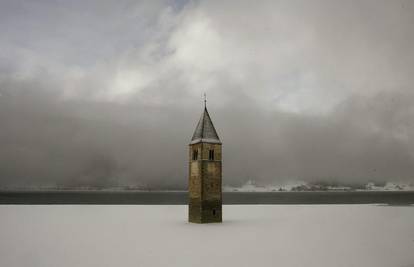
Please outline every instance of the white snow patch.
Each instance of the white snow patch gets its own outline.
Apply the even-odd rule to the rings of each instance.
[[[371,183],[367,183],[365,187],[366,187],[367,190],[384,191],[414,191],[414,184],[409,183],[393,182],[388,182],[383,186],[376,186],[374,183],[370,182]]]
[[[236,187],[228,186],[227,185],[223,186],[223,191],[226,192],[265,192],[286,191],[290,191],[295,187],[303,185],[306,185],[306,182],[300,181],[291,181],[278,185],[270,185],[262,186],[258,185],[252,180],[248,180],[245,184],[240,187]]]
[[[414,206],[399,207],[364,205],[260,205],[224,206],[224,222],[220,224],[199,225],[187,223],[187,206],[154,206],[138,205],[134,206],[98,205],[1,205],[0,210],[0,266],[14,267],[31,266],[47,267],[96,266],[144,266],[148,267],[155,266],[250,266],[330,266],[362,266],[367,267],[414,266]]]

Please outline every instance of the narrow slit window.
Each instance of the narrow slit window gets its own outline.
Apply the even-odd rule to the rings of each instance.
[[[197,160],[198,158],[198,150],[193,150],[193,160]]]
[[[214,150],[209,150],[209,160],[214,160]]]

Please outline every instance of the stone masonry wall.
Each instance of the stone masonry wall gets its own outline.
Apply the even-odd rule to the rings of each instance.
[[[221,222],[222,220],[222,181],[221,144],[198,143],[189,146],[189,161],[189,221],[198,223]],[[214,160],[209,160],[209,150],[214,148]],[[198,149],[198,159],[193,161],[193,151]]]

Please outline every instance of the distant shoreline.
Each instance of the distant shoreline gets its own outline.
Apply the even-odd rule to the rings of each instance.
[[[59,204],[120,205],[186,205],[188,200],[188,195],[187,191],[107,191],[100,190],[86,191],[71,191],[67,190],[59,191],[0,191],[0,204],[17,204],[36,205]],[[374,204],[401,205],[405,206],[414,204],[414,191],[302,191],[298,192],[286,191],[281,192],[223,192],[223,204],[231,205],[256,204],[365,204]]]
[[[187,190],[128,190],[118,189],[120,190],[114,189],[33,189],[0,189],[0,193],[15,192],[23,193],[42,192],[91,192],[89,193],[98,192],[126,192],[153,193],[159,193],[180,192],[184,193],[189,191]],[[270,191],[244,191],[240,190],[240,191],[235,190],[231,191],[223,191],[223,193],[290,193],[313,192],[337,192],[341,193],[346,192],[414,192],[414,190],[369,190],[359,189],[357,190],[313,190],[291,191],[276,191],[278,190]]]

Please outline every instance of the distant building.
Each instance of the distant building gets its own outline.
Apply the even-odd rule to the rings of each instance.
[[[222,222],[222,145],[205,105],[203,113],[198,123],[189,146],[189,222],[198,223],[213,223]]]

